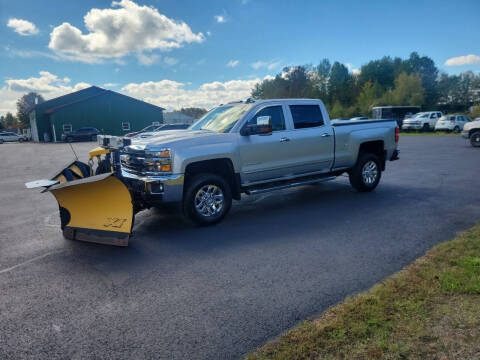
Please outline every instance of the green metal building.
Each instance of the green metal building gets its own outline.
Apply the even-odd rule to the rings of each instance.
[[[61,141],[62,133],[84,127],[95,127],[104,134],[121,136],[127,133],[140,130],[149,125],[163,123],[163,108],[130,97],[116,92],[94,86],[37,104],[29,113],[32,138],[34,141],[47,142],[54,142]]]

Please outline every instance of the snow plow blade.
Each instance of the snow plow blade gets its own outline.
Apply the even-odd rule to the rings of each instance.
[[[54,195],[59,205],[62,231],[65,238],[70,239],[117,246],[127,246],[132,231],[134,214],[131,194],[125,184],[112,173],[107,173],[56,184],[46,189]]]

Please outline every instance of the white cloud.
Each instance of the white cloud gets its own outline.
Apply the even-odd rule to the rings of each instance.
[[[471,54],[468,55],[455,57],[453,57],[448,59],[445,63],[446,66],[456,66],[469,65],[473,64],[480,63],[480,56]]]
[[[230,60],[227,64],[226,66],[229,67],[233,68],[237,66],[239,64],[239,60]]]
[[[14,18],[10,18],[7,24],[7,26],[13,29],[14,31],[23,36],[28,36],[38,34],[39,31],[33,23],[29,21],[21,19]]]
[[[163,60],[166,65],[171,66],[176,65],[179,61],[178,59],[171,57],[164,57],[164,59]]]
[[[61,58],[53,53],[43,51],[23,49],[19,49],[13,48],[7,45],[4,49],[8,56],[13,57],[30,58],[39,57],[43,57],[48,58],[54,60],[61,60]]]
[[[149,66],[155,63],[159,60],[159,55],[155,54],[147,55],[142,53],[138,53],[137,55],[138,61],[141,64],[147,66]]]
[[[251,65],[254,69],[267,68],[268,70],[272,70],[276,68],[280,65],[280,61],[272,61],[268,62],[262,61],[258,61],[251,64]]]
[[[166,108],[170,110],[185,107],[200,107],[209,109],[222,103],[238,100],[243,100],[251,96],[251,91],[255,85],[263,79],[256,78],[248,80],[234,80],[223,82],[217,81],[203,84],[197,88],[193,89],[185,89],[186,84],[170,80],[152,81],[140,83],[134,83],[128,84],[122,87],[121,91],[128,95]]]
[[[142,57],[143,52],[149,52],[153,50],[167,51],[172,49],[181,47],[186,43],[203,42],[205,38],[201,32],[195,34],[185,22],[173,20],[162,14],[155,7],[141,6],[131,0],[112,1],[112,8],[104,9],[91,9],[84,17],[85,26],[88,32],[84,34],[80,29],[66,22],[54,28],[50,35],[49,48],[66,59],[75,60],[90,63],[100,62],[106,59],[118,59],[132,53],[136,53],[141,63],[150,64],[152,55]]]
[[[345,63],[345,65],[348,69],[353,75],[359,75],[360,73],[360,69],[358,68],[354,68],[353,64],[349,63]]]
[[[46,71],[39,71],[39,77],[32,77],[25,79],[7,79],[4,86],[0,88],[0,115],[4,114],[9,111],[15,114],[16,110],[16,101],[23,95],[28,92],[33,91],[39,93],[46,99],[50,99],[75,91],[91,86],[84,82],[80,82],[73,85],[68,85],[70,82],[70,78],[64,77],[63,79],[58,76]]]
[[[106,83],[104,84],[103,85],[103,86],[108,88],[120,86],[119,85],[118,83]]]
[[[227,19],[225,15],[215,15],[214,17],[217,23],[223,23],[227,22]]]

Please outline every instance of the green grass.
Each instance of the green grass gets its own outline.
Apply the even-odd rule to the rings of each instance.
[[[436,132],[430,131],[426,132],[422,131],[408,131],[410,132],[401,131],[399,136],[460,136],[460,134],[452,132],[440,131],[434,131]]]
[[[450,241],[436,246],[425,255],[401,271],[378,284],[368,291],[348,298],[344,302],[329,309],[318,319],[311,321],[306,321],[248,356],[248,360],[267,359],[458,359],[478,358],[480,354],[480,224]]]

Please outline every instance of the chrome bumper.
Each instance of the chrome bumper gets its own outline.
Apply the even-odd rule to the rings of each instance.
[[[162,202],[175,202],[182,201],[183,196],[184,174],[178,174],[155,176],[150,175],[146,176],[135,175],[123,169],[121,171],[122,177],[141,185],[138,187],[144,190],[146,194],[158,197],[161,197]]]
[[[417,130],[422,129],[422,125],[420,124],[403,124],[402,126],[402,130],[408,130],[413,129]]]

